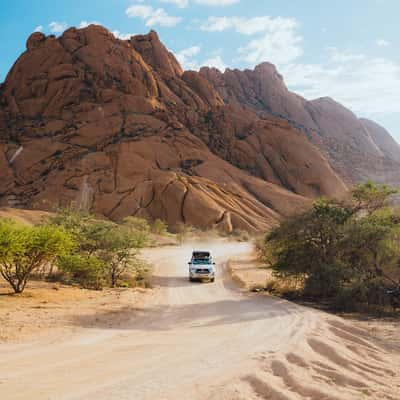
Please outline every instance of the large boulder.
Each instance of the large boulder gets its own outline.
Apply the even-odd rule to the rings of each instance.
[[[17,61],[0,90],[0,170],[1,177],[0,205],[10,197],[25,207],[47,210],[74,204],[115,220],[134,215],[151,219],[162,218],[172,227],[187,224],[203,228],[215,227],[230,232],[234,230],[264,231],[286,216],[305,208],[317,196],[343,197],[347,188],[329,165],[326,159],[302,134],[286,121],[270,115],[266,117],[242,106],[244,91],[234,103],[227,100],[226,96],[205,73],[184,72],[174,56],[166,49],[155,32],[121,41],[103,27],[92,25],[83,29],[70,28],[58,38],[34,33],[28,41],[27,50]],[[256,74],[277,74],[272,67],[265,65]],[[19,156],[10,163],[10,158],[20,148]],[[268,97],[268,87],[261,90]],[[278,82],[282,79],[277,75],[273,78]]]

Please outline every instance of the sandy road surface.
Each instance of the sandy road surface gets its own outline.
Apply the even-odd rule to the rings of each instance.
[[[70,335],[41,339],[34,343],[4,344],[0,346],[0,400],[20,399],[94,399],[98,400],[127,399],[327,399],[400,399],[399,357],[381,344],[375,342],[363,331],[340,319],[281,300],[245,293],[238,290],[227,276],[225,264],[229,257],[250,252],[248,244],[218,243],[165,248],[149,251],[147,255],[156,265],[154,294],[142,305],[133,304],[124,310],[124,322],[116,327],[108,325],[83,328]],[[218,274],[216,283],[194,284],[187,281],[187,261],[194,246],[210,249],[217,258]]]

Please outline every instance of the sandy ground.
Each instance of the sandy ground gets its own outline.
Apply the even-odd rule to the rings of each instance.
[[[26,320],[26,324],[45,310],[51,314],[55,303],[64,310],[55,312],[54,329],[50,329],[43,315],[44,332],[16,343],[15,339],[0,344],[0,399],[94,399],[98,400],[127,399],[244,399],[316,399],[400,399],[400,355],[394,342],[385,343],[352,322],[279,299],[249,293],[233,283],[227,270],[227,259],[251,254],[249,244],[214,242],[148,250],[145,256],[155,264],[154,289],[143,293],[133,291],[92,293],[93,299],[87,300],[88,293],[82,292],[72,300],[65,290],[43,289],[50,297],[41,309],[26,310],[25,302],[33,301],[29,295],[20,299],[20,315],[16,318],[11,308],[7,320],[4,313],[9,297],[1,295],[1,327]],[[218,277],[215,283],[189,283],[187,277],[187,261],[193,248],[208,248],[217,256]]]
[[[31,225],[38,224],[49,218],[52,214],[44,211],[30,210],[19,209],[4,207],[0,207],[0,218],[12,219],[17,222]]]
[[[55,338],[75,333],[81,328],[81,324],[75,322],[81,319],[94,326],[100,322],[111,327],[121,325],[125,319],[124,305],[131,304],[141,305],[151,295],[151,291],[140,289],[106,289],[102,291],[93,291],[50,283],[31,281],[22,295],[12,295],[9,286],[0,279],[0,343],[18,343],[42,339],[48,339],[50,335]]]
[[[229,272],[236,283],[247,290],[252,290],[258,288],[263,288],[271,282],[277,279],[273,277],[272,270],[262,265],[258,260],[256,251],[244,254],[231,258],[227,264]],[[351,321],[353,326],[366,330],[370,336],[385,344],[389,344],[393,348],[400,353],[400,318],[378,318],[371,316],[359,314],[342,314],[343,318]],[[260,293],[260,295],[270,296],[268,293]]]

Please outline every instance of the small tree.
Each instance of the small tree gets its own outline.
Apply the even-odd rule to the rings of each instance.
[[[55,262],[57,257],[65,255],[73,248],[74,244],[72,237],[62,229],[53,226],[45,225],[32,227],[18,224],[9,221],[3,220],[0,223],[0,273],[13,289],[15,293],[22,293],[29,279],[33,273],[41,268],[46,264]]]
[[[313,295],[329,295],[334,293],[342,280],[346,279],[345,271],[341,269],[337,257],[341,241],[341,227],[352,215],[351,209],[334,202],[326,200],[318,200],[311,209],[298,216],[292,217],[283,222],[280,226],[267,235],[265,243],[264,257],[271,263],[276,274],[281,277],[295,277],[306,281],[306,292]]]
[[[126,218],[121,225],[111,221],[98,219],[84,212],[68,209],[62,211],[53,218],[52,222],[70,231],[78,244],[75,253],[60,260],[60,268],[74,280],[80,283],[84,286],[98,289],[108,283],[113,287],[117,285],[118,281],[125,272],[136,270],[138,263],[135,257],[138,249],[142,248],[149,242],[150,228],[148,222],[144,219],[133,217]]]
[[[124,219],[124,220],[121,226],[122,230],[124,231],[126,235],[130,235],[132,240],[132,247],[138,249],[142,248],[148,245],[151,241],[150,235],[151,229],[149,223],[145,219],[134,217],[128,217]]]
[[[393,188],[387,185],[379,185],[373,182],[369,181],[363,184],[359,184],[354,187],[352,191],[352,195],[354,207],[354,211],[358,212],[363,211],[368,213],[372,213],[387,206],[391,196],[399,193],[399,190]]]
[[[133,232],[125,226],[120,226],[116,225],[109,231],[102,244],[102,246],[99,252],[99,257],[103,262],[108,273],[109,280],[112,287],[116,286],[118,281],[124,273],[133,269],[133,266],[137,264],[136,261],[137,250],[146,244],[146,235],[139,231]]]
[[[354,188],[352,202],[342,203],[329,200],[319,200],[308,210],[297,216],[288,218],[266,236],[263,251],[264,259],[271,264],[277,276],[282,278],[293,277],[304,281],[304,293],[318,298],[335,297],[345,298],[353,303],[357,301],[372,303],[381,300],[382,286],[396,284],[393,272],[400,264],[400,217],[395,208],[388,206],[390,197],[398,191],[386,186],[380,186],[369,182]]]
[[[152,233],[159,235],[166,235],[168,231],[168,226],[165,222],[160,219],[156,219],[152,225],[151,229]]]
[[[73,253],[60,257],[58,263],[60,270],[70,278],[74,282],[78,283],[85,288],[99,290],[106,284],[106,279],[107,275],[103,261],[94,256],[83,255],[79,253]]]

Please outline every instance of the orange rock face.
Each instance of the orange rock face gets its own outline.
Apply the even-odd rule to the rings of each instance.
[[[258,231],[267,229],[282,217],[307,207],[313,198],[322,195],[338,198],[346,194],[346,186],[321,153],[302,133],[285,120],[271,115],[262,115],[242,104],[243,97],[232,103],[207,73],[183,72],[175,57],[163,46],[155,32],[124,41],[117,39],[103,27],[93,25],[83,29],[71,28],[58,38],[34,32],[27,42],[27,50],[18,60],[0,88],[0,205],[15,203],[19,206],[48,210],[73,203],[116,220],[130,215],[165,219],[172,228],[184,223],[202,228],[216,227],[226,231],[239,230]]]

